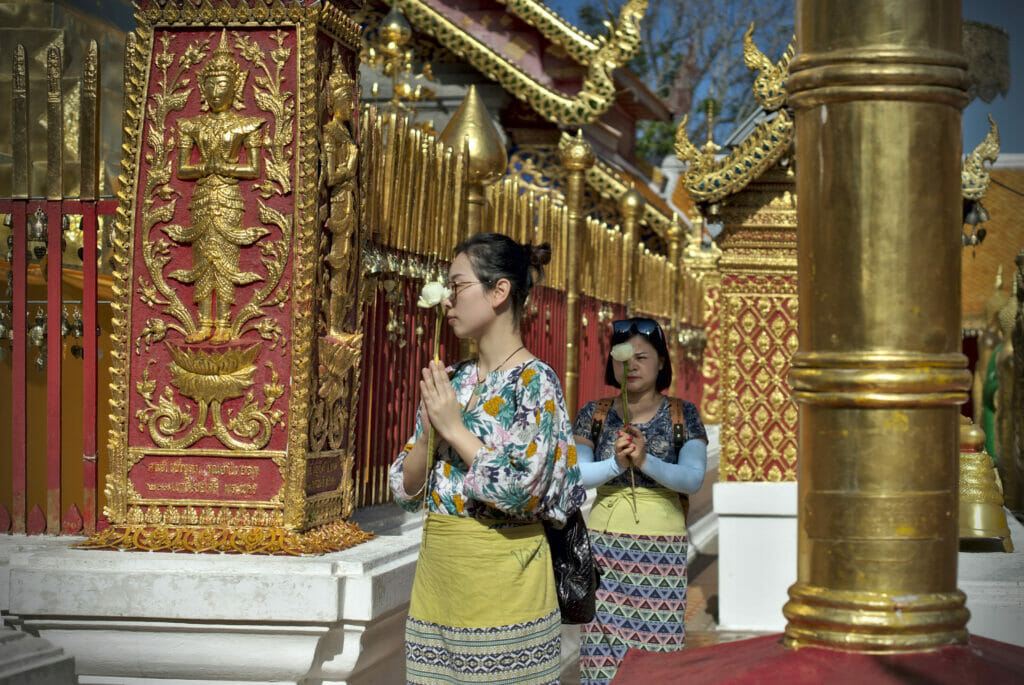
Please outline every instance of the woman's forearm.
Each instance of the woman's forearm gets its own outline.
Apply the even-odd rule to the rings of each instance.
[[[706,461],[707,447],[702,441],[694,439],[687,441],[679,452],[677,464],[668,463],[648,454],[640,470],[665,487],[680,492],[690,494],[697,492],[700,488],[703,482],[706,470]]]
[[[586,488],[592,488],[601,485],[625,471],[619,466],[615,459],[610,459],[599,461],[595,461],[593,450],[591,446],[576,442],[577,461],[580,471],[582,485]]]
[[[412,495],[420,491],[426,481],[426,458],[427,454],[426,435],[424,432],[413,445],[407,454],[402,465],[403,473],[403,486],[407,495]]]

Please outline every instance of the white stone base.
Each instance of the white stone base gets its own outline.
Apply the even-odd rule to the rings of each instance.
[[[967,625],[969,633],[1024,647],[1024,527],[1007,510],[1006,515],[1014,546],[1014,552],[961,552],[958,556],[958,586],[967,596],[967,607],[972,615]]]
[[[719,580],[719,630],[782,632],[787,624],[781,610],[788,598],[787,590],[797,579],[797,483],[751,483],[721,482],[714,485],[714,509],[718,516]],[[1008,524],[1013,537],[1015,552],[960,552],[958,558],[958,586],[967,596],[967,606],[971,613],[968,629],[970,633],[1024,647],[1024,527],[1007,511]]]
[[[713,497],[714,511],[718,518],[719,612],[719,630],[781,632],[786,625],[781,609],[788,599],[787,590],[795,582],[797,573],[797,484],[793,482],[781,483],[753,482],[719,482],[714,484]]]
[[[42,637],[74,657],[80,683],[128,684],[155,683],[290,683],[312,685],[404,682],[404,625],[420,539],[419,517],[402,514],[395,506],[359,513],[363,529],[376,531],[379,537],[346,551],[313,558],[68,550],[74,539],[10,536],[0,540],[0,586],[10,591],[3,606],[8,624]]]
[[[40,638],[0,625],[0,683],[7,685],[72,685],[76,683],[74,661],[60,649]]]

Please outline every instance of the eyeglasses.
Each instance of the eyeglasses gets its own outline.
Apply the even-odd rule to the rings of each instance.
[[[464,281],[460,282],[449,282],[448,286],[451,291],[450,301],[454,304],[458,296],[459,292],[469,286],[477,284],[483,284],[483,281]]]
[[[659,324],[654,320],[647,318],[629,318],[631,319],[618,320],[613,322],[613,337],[629,337],[632,332],[646,337],[664,340],[663,332]]]

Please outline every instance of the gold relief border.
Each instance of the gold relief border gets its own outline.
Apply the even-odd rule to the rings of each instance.
[[[315,11],[294,3],[286,4],[280,0],[274,0],[268,3],[259,2],[252,6],[245,2],[232,3],[227,0],[204,0],[203,7],[196,7],[192,2],[157,4],[151,1],[147,7],[138,9],[135,14],[137,25],[151,28],[156,25],[179,26],[195,26],[203,28],[246,25],[264,25],[279,26],[309,21],[311,12]]]
[[[640,43],[638,24],[644,13],[635,7],[646,6],[645,0],[630,0],[624,9],[612,38],[607,39],[587,63],[588,71],[580,90],[571,97],[540,84],[520,68],[459,27],[423,0],[395,0],[392,4],[398,6],[416,28],[429,34],[449,50],[466,60],[486,77],[496,81],[516,97],[527,102],[541,115],[551,122],[576,125],[591,123],[608,110],[617,96],[612,72],[627,62],[635,55]],[[626,13],[626,7],[632,6],[632,11]]]
[[[782,254],[776,255],[765,255],[763,250],[752,251],[748,254],[743,253],[733,254],[725,253],[718,263],[723,271],[739,274],[750,274],[763,273],[767,275],[796,276],[797,264],[796,247]]]
[[[759,228],[783,232],[779,229],[789,229],[788,233],[792,233],[794,244],[796,240],[797,214],[796,209],[782,208],[758,208],[751,212],[743,212],[744,207],[729,204],[723,209],[722,216],[723,224],[744,229],[755,229]],[[731,220],[732,216],[742,217],[742,221]]]
[[[196,458],[203,458],[207,457],[224,458],[271,459],[278,467],[284,467],[288,454],[282,450],[271,450],[267,449],[246,451],[217,448],[192,450],[188,448],[132,447],[128,449],[130,466],[134,466],[146,456],[162,456]]]
[[[713,283],[709,283],[704,296],[704,325],[707,340],[701,370],[704,387],[701,398],[700,414],[705,422],[711,424],[722,424],[720,387],[721,381],[722,328],[721,321],[721,273],[716,271],[717,277]]]
[[[112,245],[111,258],[114,263],[112,284],[110,425],[108,440],[110,469],[106,477],[104,514],[111,523],[117,524],[127,520],[128,422],[129,362],[131,349],[130,330],[132,295],[135,216],[145,107],[144,100],[152,56],[153,30],[141,25],[138,30],[128,35],[125,58],[122,133],[122,154],[121,171],[118,178],[118,206],[111,236]]]
[[[338,521],[302,534],[282,527],[233,527],[149,526],[144,525],[112,526],[74,547],[88,549],[123,549],[147,551],[168,551],[202,553],[224,553],[279,555],[297,556],[302,555],[317,555],[344,550],[372,539],[374,534],[362,531],[355,523]]]
[[[314,316],[310,316],[316,273],[319,241],[317,234],[317,165],[318,161],[316,108],[317,88],[315,72],[316,62],[316,32],[308,23],[297,27],[297,63],[299,99],[296,116],[297,124],[296,185],[296,229],[294,233],[292,284],[292,374],[288,421],[289,461],[286,468],[284,526],[290,529],[304,528],[304,491],[309,413],[312,407],[311,389],[314,378],[312,366],[312,345],[314,337]]]
[[[128,508],[128,515],[126,523],[120,526],[163,526],[246,527],[256,526],[279,527],[283,524],[283,515],[280,503],[251,503],[246,506],[232,506],[228,503],[214,502],[207,500],[188,501],[175,500],[162,503],[131,504]]]
[[[132,507],[147,507],[152,506],[228,508],[243,509],[255,509],[282,510],[282,503],[275,497],[269,500],[228,500],[171,498],[151,499],[140,496],[138,499],[129,498],[128,505]],[[161,523],[167,522],[161,519]]]

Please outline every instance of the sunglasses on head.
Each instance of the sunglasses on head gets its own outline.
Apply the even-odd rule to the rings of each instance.
[[[613,322],[613,336],[622,336],[634,333],[649,337],[655,337],[663,340],[663,334],[661,328],[657,322],[651,319],[645,318],[633,318],[629,319],[619,320]]]

